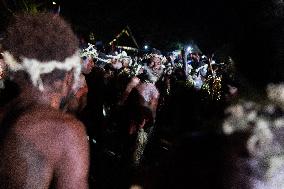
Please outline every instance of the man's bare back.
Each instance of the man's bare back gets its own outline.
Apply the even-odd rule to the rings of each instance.
[[[80,122],[70,115],[65,114],[57,110],[47,106],[32,103],[23,105],[17,104],[10,109],[10,111],[6,112],[1,125],[1,136],[6,136],[1,139],[0,148],[1,155],[0,164],[0,188],[49,188],[51,186],[58,188],[87,188],[88,180],[89,154],[87,136],[84,127]]]

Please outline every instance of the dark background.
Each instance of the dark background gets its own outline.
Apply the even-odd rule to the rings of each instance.
[[[76,30],[80,33],[86,34],[92,30],[99,40],[100,39],[106,42],[111,41],[127,24],[131,29],[133,34],[140,46],[147,44],[162,50],[166,50],[177,47],[178,43],[185,44],[193,40],[203,49],[207,51],[221,47],[236,37],[234,32],[237,28],[238,17],[234,7],[230,5],[224,0],[207,1],[203,0],[195,1],[190,0],[184,1],[177,0],[173,1],[147,1],[143,0],[129,1],[124,0],[114,1],[97,0],[95,1],[86,1],[82,4],[78,5],[78,1],[73,3],[61,1],[62,7],[61,14],[72,21]]]
[[[240,25],[240,16],[238,10],[239,4],[222,0],[209,1],[201,0],[189,0],[154,1],[136,0],[131,1],[123,0],[117,1],[95,0],[74,1],[64,0],[55,0],[56,5],[52,5],[52,1],[45,0],[41,1],[37,0],[10,0],[1,0],[1,29],[3,29],[6,21],[11,13],[7,10],[16,11],[25,7],[23,2],[34,4],[41,4],[40,8],[46,8],[50,10],[56,10],[60,4],[60,15],[64,16],[71,23],[78,35],[88,37],[89,33],[93,32],[96,40],[101,40],[106,43],[111,41],[118,33],[128,25],[137,41],[139,46],[148,45],[163,50],[176,49],[179,43],[183,45],[193,40],[205,52],[213,51],[219,48],[223,48],[236,39]]]

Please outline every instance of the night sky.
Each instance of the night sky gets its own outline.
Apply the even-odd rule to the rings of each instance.
[[[266,1],[260,0],[234,0],[230,1],[224,0],[172,0],[167,2],[159,0],[119,0],[115,1],[99,0],[84,0],[80,1],[60,0],[54,0],[57,4],[52,6],[52,0],[25,0],[32,2],[43,3],[45,7],[49,7],[53,6],[53,10],[60,5],[60,14],[71,23],[77,34],[87,37],[90,32],[94,32],[96,40],[100,40],[105,43],[109,42],[123,29],[128,25],[130,28],[140,47],[142,47],[146,44],[161,50],[171,50],[177,48],[178,44],[186,44],[193,40],[203,52],[209,53],[226,48],[240,39],[246,26],[245,22],[249,23],[249,27],[259,20],[259,18],[248,22],[256,13],[260,6],[269,11],[269,7],[266,2],[281,1],[277,0]],[[2,0],[0,3],[0,22],[5,23],[8,14],[7,7],[13,10],[19,9],[22,0]],[[4,23],[0,26],[2,30]],[[3,2],[6,2],[6,8]]]
[[[142,0],[129,1],[123,0],[112,2],[114,1],[96,0],[97,1],[86,0],[82,3],[66,1],[61,1],[61,14],[73,24],[74,28],[78,33],[87,34],[91,31],[94,32],[96,38],[106,42],[111,41],[115,35],[119,33],[127,24],[130,27],[134,36],[137,40],[139,45],[142,46],[146,43],[153,47],[164,50],[175,47],[178,42],[184,44],[193,39],[204,51],[210,51],[223,46],[230,42],[234,37],[238,19],[237,15],[234,8],[224,0],[206,1],[202,0],[194,1],[189,0],[185,1],[176,0],[167,2],[163,1],[153,1],[153,2]]]

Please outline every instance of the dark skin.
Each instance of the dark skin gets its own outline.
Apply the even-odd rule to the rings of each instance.
[[[53,86],[45,86],[45,91],[41,92],[33,86],[29,84],[23,86],[21,95],[10,104],[6,108],[2,115],[2,122],[1,126],[6,128],[1,128],[0,153],[0,188],[69,188],[80,189],[88,188],[89,154],[89,147],[84,125],[74,117],[59,110],[60,101],[71,89],[70,80],[71,74],[67,74],[63,81],[55,81]],[[17,112],[15,117],[12,116],[8,122],[6,118],[13,112]]]
[[[139,78],[135,77],[133,77],[127,86],[122,97],[121,104],[124,104],[132,90],[135,88],[136,88],[139,94],[143,97],[150,100],[149,102],[144,101],[141,105],[148,107],[152,112],[153,114],[154,119],[155,117],[156,111],[158,103],[159,97],[160,96],[159,93],[154,84],[142,83]],[[155,89],[157,90],[152,90]]]
[[[77,92],[75,92],[75,94],[70,96],[67,101],[69,102],[63,107],[63,111],[65,112],[72,113],[74,114],[79,113],[84,109],[87,104],[87,99],[88,87],[86,83],[85,81],[82,86],[81,85]],[[81,73],[81,77],[86,77],[82,75]]]

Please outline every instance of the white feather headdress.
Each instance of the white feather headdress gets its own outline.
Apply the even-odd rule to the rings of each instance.
[[[13,72],[22,71],[24,71],[28,73],[32,82],[32,83],[36,88],[37,86],[40,91],[44,91],[43,83],[41,78],[41,74],[46,74],[50,73],[56,69],[62,70],[69,71],[73,69],[74,71],[74,83],[73,88],[77,88],[76,87],[78,81],[81,70],[79,51],[75,52],[72,56],[66,58],[63,62],[56,61],[54,60],[45,62],[37,61],[39,60],[23,57],[19,59],[21,59],[21,63],[18,62],[10,52],[6,51],[2,53],[4,61],[7,65],[9,70]]]

